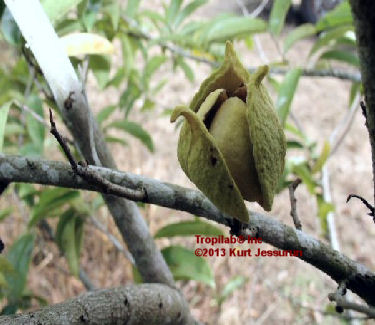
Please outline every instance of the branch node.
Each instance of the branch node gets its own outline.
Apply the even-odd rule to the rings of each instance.
[[[233,218],[234,219],[228,219],[228,224],[230,228],[230,235],[235,236],[240,236],[242,232],[246,225],[237,219]]]
[[[147,196],[146,190],[142,186],[142,190],[135,190],[123,187],[116,184],[112,183],[103,177],[88,168],[88,161],[81,161],[77,164],[64,138],[58,131],[54,122],[52,112],[50,108],[49,110],[51,127],[50,131],[54,136],[62,148],[75,174],[80,176],[89,183],[97,185],[100,189],[102,193],[108,194],[112,194],[127,198],[133,200],[146,202]],[[70,98],[72,91],[69,96]]]

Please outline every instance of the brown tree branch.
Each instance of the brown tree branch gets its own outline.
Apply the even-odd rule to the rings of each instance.
[[[6,316],[0,316],[0,324],[15,325],[89,325],[137,324],[141,325],[146,324],[153,324],[157,325],[162,324],[180,325],[190,324],[189,313],[189,308],[185,300],[177,290],[161,284],[142,284],[138,285],[132,285],[111,289],[96,290],[85,293],[77,297],[58,304],[48,306],[39,310],[18,315]]]
[[[276,218],[251,211],[249,225],[239,233],[242,235],[254,237],[259,236],[263,241],[283,250],[302,250],[301,259],[312,265],[325,273],[338,283],[346,281],[348,288],[365,300],[368,304],[375,305],[375,274],[369,270],[363,265],[354,261],[327,245],[305,233],[281,223]],[[118,185],[134,189],[142,187],[146,190],[148,203],[183,211],[212,220],[229,227],[230,218],[215,207],[201,192],[138,175],[92,166],[89,168],[103,177]],[[42,161],[37,159],[14,156],[0,155],[0,181],[15,182],[24,182],[97,191],[94,185],[73,174],[69,165],[59,162]]]

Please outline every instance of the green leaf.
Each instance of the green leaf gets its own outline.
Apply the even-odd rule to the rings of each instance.
[[[161,29],[160,25],[166,25],[166,21],[164,17],[160,14],[152,10],[149,10],[145,9],[147,10],[142,10],[140,14],[145,17],[149,18],[150,20],[159,31],[161,31],[162,27]]]
[[[314,35],[316,32],[315,26],[311,24],[304,24],[294,29],[289,33],[288,34],[284,41],[284,46],[283,50],[284,54],[298,41],[307,37]]]
[[[269,83],[273,88],[276,92],[279,92],[280,88],[280,82],[275,78],[269,74],[268,76],[267,74],[267,80]]]
[[[172,26],[175,19],[178,13],[181,6],[183,0],[171,0],[169,6],[167,6],[166,15],[166,19],[169,25]]]
[[[100,55],[90,55],[89,64],[89,68],[91,69],[95,76],[98,82],[100,89],[104,89],[104,88],[109,80],[110,66],[110,59],[107,57]]]
[[[289,71],[284,78],[283,82],[281,83],[276,104],[276,109],[278,113],[282,125],[285,125],[286,120],[289,114],[290,109],[291,105],[298,83],[302,70],[299,68],[294,68]]]
[[[228,17],[219,17],[208,23],[204,27],[198,34],[199,40],[203,43],[208,44],[216,42],[223,42],[227,40],[231,40],[237,38],[248,37],[250,33],[255,33],[264,32],[267,27],[266,23],[260,19],[245,17],[230,16]]]
[[[360,62],[357,54],[342,50],[328,50],[330,51],[325,51],[320,57],[319,59],[332,60],[334,60],[344,62],[359,68]]]
[[[152,95],[156,95],[168,82],[168,80],[166,79],[162,79],[150,90],[150,94]]]
[[[89,33],[92,29],[96,21],[98,13],[101,8],[102,4],[102,0],[83,0],[78,6],[78,15],[83,24]]]
[[[323,33],[319,36],[319,38],[311,49],[309,55],[310,57],[320,49],[328,45],[332,45],[336,43],[338,38],[343,37],[348,33],[354,32],[353,31],[353,26],[341,26],[328,31]]]
[[[115,105],[110,105],[100,110],[100,112],[96,115],[96,119],[99,124],[101,124],[116,110],[117,106]]]
[[[111,143],[119,143],[125,146],[129,145],[128,144],[124,139],[116,137],[106,136],[105,139],[106,142]]]
[[[41,0],[41,3],[46,13],[52,22],[54,22],[58,20],[68,13],[71,10],[77,7],[77,5],[83,0],[66,0],[62,1],[50,0]]]
[[[4,137],[7,137],[15,135],[25,135],[26,133],[26,132],[23,126],[19,123],[18,123],[19,121],[15,122],[7,122],[5,126],[5,130]],[[1,114],[1,107],[0,109],[0,116]],[[0,119],[1,121],[1,117]]]
[[[175,20],[174,21],[174,27],[178,27],[183,21],[200,7],[208,2],[208,0],[194,0],[184,7],[178,14]]]
[[[173,275],[176,280],[193,280],[201,282],[206,284],[213,288],[215,287],[215,282],[213,274],[206,260],[202,257],[195,256],[194,252],[190,250],[180,246],[170,246],[165,248],[161,251],[165,260],[169,267]]]
[[[303,149],[304,147],[304,146],[301,142],[297,141],[294,141],[291,140],[287,141],[287,148],[290,149]]]
[[[197,219],[193,221],[185,221],[171,224],[167,225],[162,228],[158,230],[154,237],[155,238],[167,237],[184,236],[204,235],[207,236],[217,236],[224,235],[223,231],[214,225]]]
[[[147,131],[145,131],[142,127],[142,126],[137,123],[128,121],[129,120],[123,120],[119,121],[115,121],[108,125],[108,128],[114,128],[119,129],[128,133],[139,139],[149,150],[150,152],[154,152],[154,147],[152,139]]]
[[[312,173],[315,173],[321,171],[321,170],[328,158],[330,153],[330,145],[328,141],[325,141],[320,155],[316,161],[312,169]]]
[[[132,267],[133,275],[133,279],[134,283],[138,284],[143,283],[143,281],[142,277],[137,268],[134,264]]]
[[[190,67],[186,62],[185,60],[180,57],[176,60],[177,65],[183,70],[186,77],[190,82],[193,82],[194,80],[194,73],[192,69]]]
[[[64,212],[60,217],[59,222],[57,226],[56,233],[56,241],[59,247],[64,254],[67,260],[70,270],[73,275],[78,276],[79,272],[79,260],[82,243],[83,227],[84,224],[82,219],[73,208],[71,208]]]
[[[11,13],[8,8],[7,6],[2,13],[1,22],[1,30],[4,37],[6,41],[13,45],[20,45],[21,43],[21,33]]]
[[[146,63],[143,74],[143,83],[146,88],[148,88],[148,82],[153,74],[155,73],[157,69],[159,69],[162,64],[166,61],[166,57],[164,55],[162,56],[155,56],[153,57]]]
[[[279,35],[283,28],[286,16],[287,13],[291,4],[291,0],[275,0],[272,7],[269,20],[269,29],[271,33],[275,36]]]
[[[317,185],[313,177],[311,172],[308,168],[305,163],[303,163],[293,166],[293,172],[299,177],[300,177],[303,182],[306,186],[310,194],[315,194]]]
[[[8,297],[8,303],[13,303],[19,299],[20,299],[25,288],[26,282],[29,266],[31,259],[31,255],[34,245],[35,236],[31,233],[27,233],[20,237],[13,243],[8,252],[7,257],[8,260],[12,265],[15,272],[6,275],[5,277],[7,281],[9,290]]]
[[[140,0],[128,0],[127,2],[127,6],[125,11],[126,15],[130,18],[134,18],[135,15],[138,10],[140,2]]]
[[[42,219],[46,217],[51,216],[58,213],[57,209],[75,199],[80,195],[79,191],[69,189],[59,188],[55,188],[51,189],[44,189],[40,196],[39,202],[32,209],[29,223],[29,227],[33,226]]]
[[[36,195],[39,192],[35,189],[34,185],[25,183],[18,183],[20,184],[16,184],[16,189],[19,197],[26,202],[29,206],[33,206],[34,204],[34,199]]]
[[[217,300],[218,305],[220,306],[234,291],[244,285],[248,280],[249,279],[243,276],[233,276],[228,282],[223,289],[220,295]]]
[[[15,272],[15,270],[12,263],[5,257],[1,255],[0,258],[0,274],[3,274]]]
[[[119,88],[121,84],[125,79],[126,77],[126,73],[124,67],[122,66],[123,67],[119,68],[111,80],[109,80],[105,86],[107,88],[111,86],[116,87],[114,88]]]
[[[285,130],[290,132],[298,137],[302,140],[306,140],[306,135],[301,131],[297,128],[291,124],[287,122],[285,124]]]
[[[63,19],[56,24],[55,29],[58,35],[61,36],[71,33],[76,32],[81,32],[81,27],[82,27],[80,23],[77,19]]]
[[[148,98],[147,97],[144,101],[143,106],[142,104],[141,110],[142,112],[146,111],[151,110],[155,107],[156,103],[150,99]]]
[[[119,30],[118,29],[120,19],[121,9],[119,3],[116,1],[106,7],[105,10],[108,14],[110,17],[112,24],[113,30],[115,31]]]
[[[127,88],[122,94],[120,98],[120,107],[125,110],[125,116],[126,118],[132,109],[135,101],[141,96],[142,92],[140,88],[137,84],[133,82],[129,82]]]
[[[135,53],[133,49],[132,43],[129,37],[125,34],[122,34],[120,38],[121,43],[122,47],[123,67],[125,76],[128,76],[133,68],[134,64],[134,55]]]
[[[29,135],[31,139],[34,144],[41,147],[41,152],[43,152],[43,146],[45,134],[45,126],[41,123],[29,112],[26,117],[27,129]],[[35,95],[32,95],[27,98],[26,105],[35,112],[35,113],[42,118],[44,117],[43,107],[42,106],[42,102],[39,97]]]
[[[8,102],[1,106],[0,111],[0,154],[3,150],[4,137],[5,131],[5,127],[7,120],[8,115],[10,107],[12,104],[12,102]]]
[[[41,156],[42,154],[43,149],[41,146],[31,142],[24,144],[23,146],[19,148],[19,153],[24,156],[33,157],[35,157],[36,158]]]
[[[353,21],[353,19],[349,3],[348,1],[342,1],[336,8],[329,12],[325,15],[317,22],[316,26],[318,31],[338,26],[343,25],[352,25]]]
[[[12,315],[16,313],[18,309],[18,305],[16,304],[9,304],[5,306],[1,311],[0,315]]]
[[[317,195],[318,212],[319,220],[320,218],[321,227],[325,235],[327,232],[327,217],[330,212],[334,212],[335,208],[335,207],[332,203],[324,201],[323,197],[321,195]]]

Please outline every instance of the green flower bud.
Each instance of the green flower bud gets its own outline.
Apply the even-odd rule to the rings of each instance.
[[[265,87],[261,83],[268,72],[268,66],[261,67],[251,76],[238,59],[231,43],[227,42],[224,64],[202,83],[200,89],[193,99],[189,108],[181,106],[175,108],[171,117],[172,123],[182,114],[186,119],[181,129],[178,146],[178,158],[182,168],[191,181],[220,209],[227,214],[243,222],[248,222],[249,217],[243,200],[256,201],[267,211],[271,210],[274,194],[280,178],[283,172],[286,149],[285,137],[271,100]]]

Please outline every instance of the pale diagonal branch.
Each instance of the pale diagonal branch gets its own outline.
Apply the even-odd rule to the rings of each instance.
[[[65,124],[69,129],[78,148],[88,163],[115,168],[116,164],[106,144],[103,136],[95,120],[91,110],[84,90],[54,29],[44,11],[39,1],[35,0],[5,0],[6,3],[36,59],[50,87]],[[122,236],[135,260],[138,269],[144,281],[163,283],[173,286],[174,282],[173,277],[161,253],[150,234],[146,223],[135,203],[112,195],[103,194],[104,199]]]

